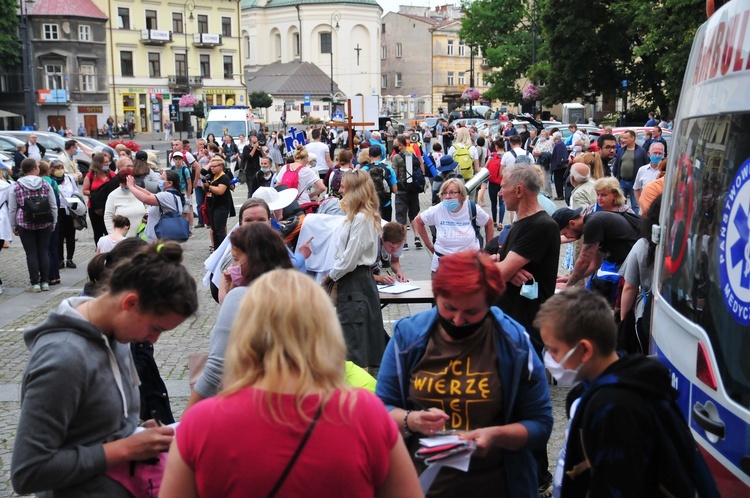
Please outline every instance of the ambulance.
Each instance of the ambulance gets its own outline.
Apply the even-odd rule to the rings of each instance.
[[[221,141],[222,137],[226,134],[231,135],[236,143],[240,134],[248,137],[251,131],[261,132],[261,122],[256,120],[250,107],[237,105],[233,106],[212,106],[207,117],[202,136],[205,138],[209,133],[215,136],[217,141]]]
[[[664,190],[659,230],[654,230],[653,238],[658,241],[654,271],[651,352],[671,370],[671,383],[679,392],[678,403],[715,478],[721,494],[724,498],[750,496],[750,0],[734,0],[715,11],[697,31],[686,71],[675,123]],[[710,15],[715,1],[709,0],[707,10]]]

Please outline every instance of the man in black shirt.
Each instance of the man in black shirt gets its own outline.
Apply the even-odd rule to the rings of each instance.
[[[572,287],[579,281],[595,272],[601,265],[604,259],[613,262],[618,268],[624,262],[632,247],[639,238],[639,231],[636,227],[635,219],[632,223],[627,214],[608,211],[600,211],[589,214],[584,218],[581,209],[572,210],[568,208],[559,208],[552,217],[558,225],[561,234],[570,239],[576,240],[583,236],[583,245],[579,256],[575,263],[572,274],[568,277],[558,277],[558,288]]]
[[[597,138],[597,144],[599,148],[599,153],[602,163],[605,177],[612,176],[611,162],[615,157],[617,150],[617,141],[614,135],[605,133]]]

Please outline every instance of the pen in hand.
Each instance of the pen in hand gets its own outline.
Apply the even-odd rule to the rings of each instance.
[[[157,425],[157,427],[159,427],[163,426],[163,424],[159,419],[157,415],[156,410],[151,410],[151,414],[152,418],[155,422]]]

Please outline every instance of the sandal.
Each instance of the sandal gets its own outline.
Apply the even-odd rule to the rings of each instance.
[[[49,285],[57,285],[61,284],[61,280],[59,279],[51,279],[49,283]]]

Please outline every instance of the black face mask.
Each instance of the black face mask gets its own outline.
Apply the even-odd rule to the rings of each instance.
[[[486,317],[484,317],[476,323],[463,325],[459,326],[439,315],[439,322],[444,331],[454,340],[460,340],[465,339],[473,335],[482,325]]]

